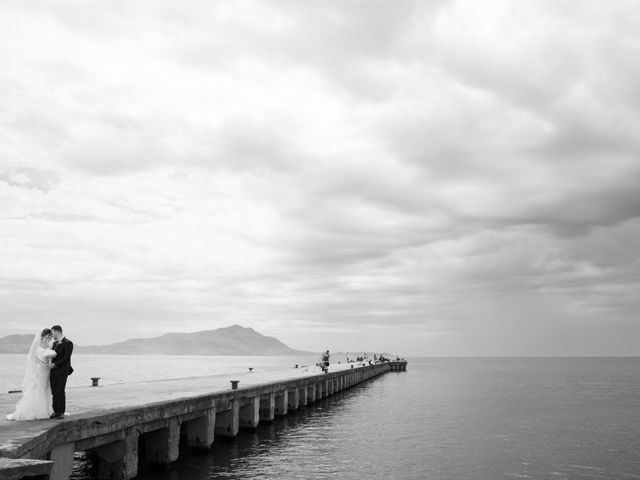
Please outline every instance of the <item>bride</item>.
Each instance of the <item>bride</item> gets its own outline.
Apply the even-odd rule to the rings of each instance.
[[[48,419],[53,411],[52,406],[52,397],[49,378],[50,374],[50,360],[56,356],[56,352],[51,349],[52,341],[52,331],[46,327],[40,334],[35,336],[27,357],[27,366],[25,376],[22,383],[22,397],[16,405],[15,410],[12,414],[7,415],[7,420],[23,420]]]

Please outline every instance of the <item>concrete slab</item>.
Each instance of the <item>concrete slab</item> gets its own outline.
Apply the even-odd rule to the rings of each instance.
[[[18,480],[27,477],[45,475],[49,474],[53,466],[53,462],[44,460],[20,459],[14,459],[0,458],[0,478],[4,480]]]

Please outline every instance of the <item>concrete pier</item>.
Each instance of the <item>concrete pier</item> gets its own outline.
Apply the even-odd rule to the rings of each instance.
[[[281,391],[275,397],[275,416],[285,416],[288,412],[288,390],[285,389]]]
[[[54,480],[67,480],[72,472],[74,452],[93,451],[98,459],[98,478],[127,480],[137,476],[139,455],[148,462],[166,465],[178,459],[180,441],[200,449],[209,449],[217,437],[235,437],[243,430],[255,430],[260,423],[273,421],[275,416],[283,415],[386,372],[406,370],[406,361],[354,366],[344,365],[328,373],[309,372],[289,378],[259,382],[260,377],[254,373],[240,379],[239,389],[231,390],[228,379],[206,377],[114,386],[71,390],[68,403],[81,406],[64,420],[46,420],[23,422],[0,421],[0,480],[19,480],[37,476]],[[0,408],[9,411],[17,399],[16,395],[0,395]]]
[[[249,397],[240,408],[239,419],[240,429],[252,431],[256,429],[260,419],[259,411],[260,409],[260,396],[253,397]]]
[[[201,449],[209,449],[214,440],[215,431],[216,407],[214,406],[211,408],[203,411],[203,415],[191,420],[185,421],[183,424],[183,428],[184,436],[189,446]]]
[[[288,392],[288,398],[287,411],[293,411],[298,409],[299,403],[299,389],[296,385],[290,390]]]
[[[262,422],[270,422],[274,420],[275,416],[275,393],[269,393],[264,396],[264,398],[261,398],[260,402],[259,421]]]
[[[238,399],[233,398],[227,400],[226,408],[217,410],[215,424],[215,434],[224,437],[234,437],[238,434],[240,423],[239,415],[240,413],[240,403]]]

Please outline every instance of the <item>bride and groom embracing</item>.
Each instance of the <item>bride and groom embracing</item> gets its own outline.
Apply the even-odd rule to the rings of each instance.
[[[41,333],[36,335],[27,356],[27,368],[22,384],[22,397],[18,402],[13,413],[6,416],[10,420],[30,420],[50,418],[55,419],[63,419],[66,407],[65,389],[68,376],[73,372],[70,361],[73,350],[73,343],[64,336],[61,325],[54,325],[51,329],[45,328]]]

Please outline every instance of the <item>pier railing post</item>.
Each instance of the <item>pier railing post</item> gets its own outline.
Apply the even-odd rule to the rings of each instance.
[[[209,449],[214,441],[215,430],[216,410],[215,406],[202,412],[204,416],[185,422],[184,427],[187,443],[190,446],[203,449]]]
[[[307,398],[309,405],[317,400],[316,387],[316,383],[314,382],[307,386]]]
[[[249,402],[241,406],[239,412],[239,422],[240,428],[247,430],[255,430],[260,420],[260,396],[252,397]]]
[[[177,417],[173,417],[168,420],[166,427],[146,433],[144,437],[145,459],[150,462],[165,465],[178,459],[179,454],[180,424]]]
[[[98,472],[97,476],[99,479],[122,480],[129,480],[135,477],[138,471],[138,446],[139,432],[135,427],[126,430],[124,439],[99,447],[96,451],[99,459]]]
[[[306,406],[308,403],[308,390],[306,386],[305,386],[298,389],[299,395],[299,406]]]
[[[283,416],[287,414],[288,410],[288,390],[284,390],[276,394],[275,403],[275,416]]]
[[[240,406],[238,400],[231,400],[229,406],[228,410],[216,411],[215,434],[226,437],[233,437],[237,436],[239,429],[239,412]]]
[[[266,398],[262,398],[260,401],[259,418],[260,422],[270,422],[274,420],[275,414],[275,407],[276,403],[275,398],[276,398],[274,393],[270,393]]]
[[[299,388],[296,387],[291,390],[288,391],[288,404],[287,406],[289,411],[290,411],[298,409],[299,405]]]

